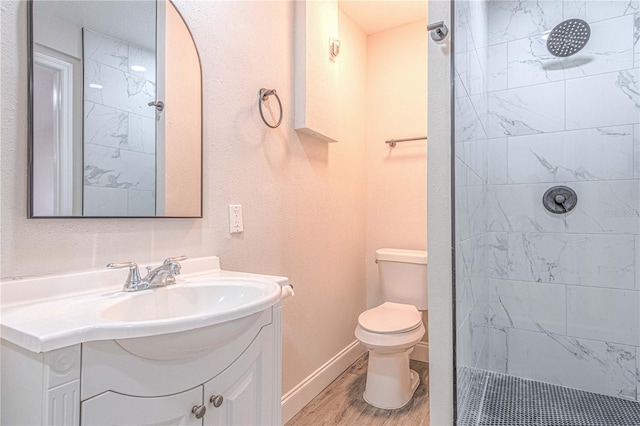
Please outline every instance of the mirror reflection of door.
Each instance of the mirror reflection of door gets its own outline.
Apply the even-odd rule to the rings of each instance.
[[[34,96],[43,101],[34,106],[34,111],[40,118],[34,127],[34,139],[35,153],[33,160],[37,175],[34,181],[38,186],[34,192],[39,196],[34,200],[35,214],[47,216],[70,215],[74,214],[74,177],[73,173],[74,137],[74,115],[73,98],[74,88],[73,79],[79,68],[79,62],[54,52],[47,52],[43,50],[34,52]],[[75,183],[76,190],[80,189],[79,181]]]
[[[34,107],[33,134],[33,216],[156,216],[156,108],[147,104],[156,100],[156,1],[36,1],[33,5],[33,102]]]

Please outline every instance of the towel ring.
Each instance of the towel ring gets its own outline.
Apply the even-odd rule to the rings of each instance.
[[[277,94],[275,89],[271,89],[261,88],[259,94],[259,109],[261,117],[263,121],[267,126],[271,128],[275,128],[279,127],[282,121],[283,115],[283,109],[281,101]],[[263,113],[262,107],[262,103],[268,100],[270,95],[274,95],[278,103],[280,111],[280,115],[278,120],[275,125],[269,124],[266,120]]]

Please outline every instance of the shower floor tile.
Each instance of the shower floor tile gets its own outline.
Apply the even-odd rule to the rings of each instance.
[[[463,367],[459,371],[459,414],[458,425],[463,426],[535,426],[539,425],[560,426],[623,426],[640,425],[640,403],[612,397],[486,371]]]

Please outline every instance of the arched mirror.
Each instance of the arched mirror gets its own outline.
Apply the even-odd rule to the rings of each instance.
[[[60,217],[202,217],[202,98],[201,69],[197,49],[186,24],[172,3],[164,0],[107,1],[65,0],[60,1],[34,0],[29,2],[30,44],[30,197],[29,216],[33,218]]]

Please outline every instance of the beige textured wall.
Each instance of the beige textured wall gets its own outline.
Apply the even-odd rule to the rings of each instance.
[[[293,3],[261,1],[179,1],[175,3],[191,29],[200,52],[203,70],[204,182],[204,219],[101,219],[27,220],[27,64],[26,1],[2,1],[1,80],[2,112],[1,147],[1,264],[3,277],[58,273],[101,267],[111,261],[133,260],[142,263],[184,253],[190,256],[219,255],[224,269],[286,275],[296,287],[296,297],[285,302],[283,340],[283,391],[287,391],[354,340],[353,332],[359,314],[365,307],[365,180],[364,110],[366,37],[341,15],[340,37],[344,40],[340,60],[343,65],[340,98],[335,101],[341,117],[340,142],[332,145],[299,136],[293,131]],[[282,126],[275,130],[265,127],[258,114],[257,97],[260,87],[277,88],[286,110]],[[243,205],[245,233],[228,234],[227,204]]]
[[[194,114],[200,107],[202,100],[201,78],[198,54],[193,45],[189,31],[185,26],[181,17],[168,1],[166,5],[165,44],[165,121],[164,192],[165,199],[164,216],[199,216],[201,205],[200,197],[202,176],[200,168],[201,162],[202,119],[198,114]]]
[[[425,250],[427,230],[426,211],[427,207],[426,192],[427,142],[423,141],[399,143],[394,149],[385,144],[385,140],[427,136],[427,35],[426,20],[415,22],[369,36],[367,56],[367,154],[367,215],[366,248],[367,300],[369,308],[382,303],[375,254],[376,249],[384,247]]]

